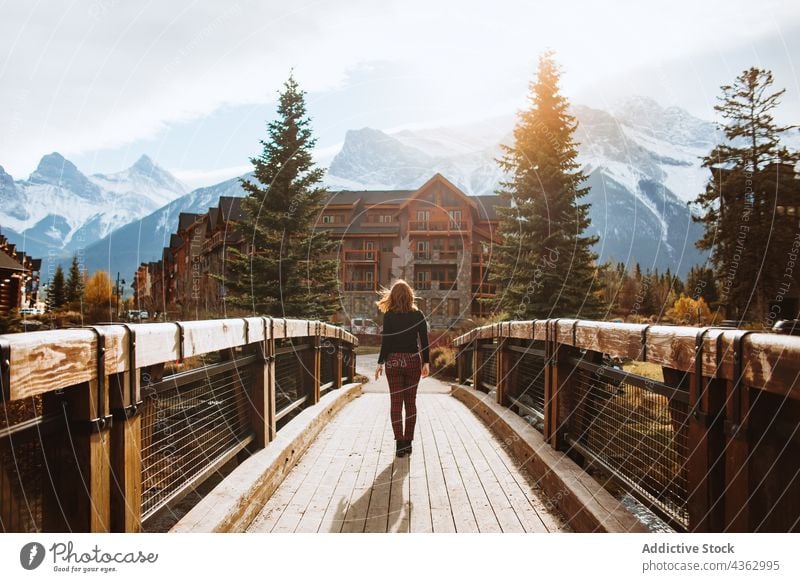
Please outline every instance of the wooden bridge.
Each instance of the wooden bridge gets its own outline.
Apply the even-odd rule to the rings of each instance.
[[[15,531],[490,532],[647,531],[637,507],[679,531],[798,531],[800,524],[800,338],[727,329],[618,324],[562,319],[492,324],[456,338],[458,379],[448,383],[430,377],[421,381],[413,455],[396,459],[388,414],[388,386],[356,373],[356,337],[331,325],[302,319],[252,318],[128,325],[118,324],[0,336],[0,531]],[[647,376],[619,366],[615,359],[648,363]],[[364,355],[357,362],[364,373],[374,370],[375,356]]]

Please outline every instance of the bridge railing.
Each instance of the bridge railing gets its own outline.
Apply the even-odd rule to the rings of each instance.
[[[797,531],[800,527],[800,338],[730,329],[624,324],[565,319],[544,320],[503,322],[480,327],[456,338],[458,382],[495,395],[498,402],[529,418],[552,447],[561,450],[602,479],[608,479],[647,505],[681,531]],[[623,370],[614,359],[655,363],[662,371],[661,381]]]
[[[281,426],[302,409],[319,401],[321,395],[354,380],[356,337],[340,328],[318,321],[277,318],[250,318],[143,324],[108,324],[62,330],[0,335],[0,531],[137,531],[236,457],[269,444]]]

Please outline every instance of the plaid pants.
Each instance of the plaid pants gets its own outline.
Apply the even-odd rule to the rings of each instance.
[[[385,373],[389,385],[391,406],[390,413],[392,428],[396,440],[404,440],[409,441],[413,440],[416,417],[416,395],[421,373],[421,359],[418,353],[405,353],[395,352],[387,355],[385,363]],[[402,410],[405,405],[405,432],[403,428]]]

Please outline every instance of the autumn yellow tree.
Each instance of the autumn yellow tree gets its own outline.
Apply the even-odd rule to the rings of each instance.
[[[694,299],[683,294],[678,298],[674,303],[672,308],[668,311],[667,315],[677,323],[688,325],[697,324],[702,324],[704,325],[712,323],[713,317],[708,306],[703,298]]]
[[[107,272],[101,270],[96,272],[90,277],[86,283],[83,295],[83,300],[85,309],[84,316],[84,320],[90,323],[101,321],[108,321],[112,320],[117,310],[116,303],[116,299],[113,294],[113,288],[111,280]]]

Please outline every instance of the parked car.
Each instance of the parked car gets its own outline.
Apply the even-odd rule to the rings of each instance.
[[[373,319],[359,318],[352,318],[350,325],[350,333],[357,334],[376,335],[380,334],[380,327]]]
[[[23,316],[38,315],[39,313],[37,309],[35,308],[28,307],[24,307],[19,310],[19,314]]]
[[[146,320],[149,319],[149,312],[145,310],[141,310],[139,314],[139,318],[142,320]]]

